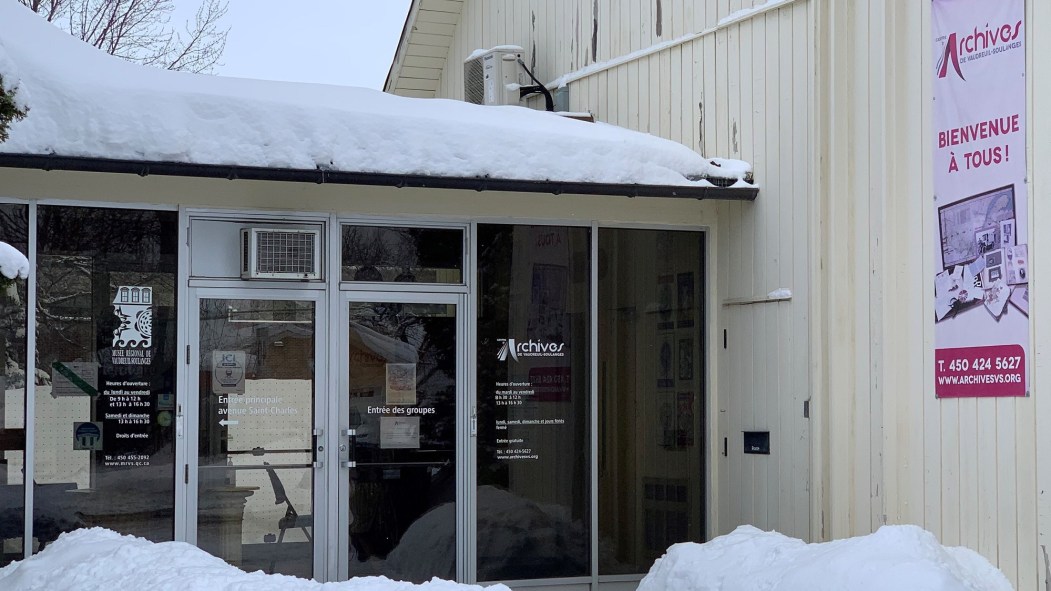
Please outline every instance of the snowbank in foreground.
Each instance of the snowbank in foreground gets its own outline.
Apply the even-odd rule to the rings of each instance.
[[[943,548],[931,533],[914,526],[885,526],[872,535],[812,545],[775,533],[744,525],[733,532],[704,544],[685,543],[672,546],[664,557],[659,558],[639,586],[640,591],[1009,591],[1012,587],[1004,575],[978,554],[965,548]],[[40,591],[62,589],[82,591],[111,591],[115,589],[136,589],[142,591],[464,591],[480,591],[482,587],[434,579],[419,585],[374,576],[324,584],[287,576],[246,573],[189,544],[178,542],[156,543],[98,528],[64,534],[37,556],[0,568],[0,589],[7,591]],[[493,585],[488,591],[509,591],[504,585]]]
[[[322,583],[280,575],[268,575],[261,572],[246,573],[191,545],[180,542],[153,543],[145,539],[121,535],[99,527],[64,534],[40,553],[27,560],[13,563],[0,570],[0,589],[7,591],[52,591],[56,590],[97,591],[111,591],[115,589],[132,589],[143,591],[363,591],[480,591],[482,587],[455,583],[437,579],[418,585],[390,580],[384,577],[364,577],[340,583]],[[492,591],[509,591],[503,584],[486,588]]]
[[[658,559],[640,585],[638,591],[912,591],[1011,591],[1012,587],[1004,575],[979,554],[962,547],[947,548],[940,545],[932,534],[916,526],[884,526],[871,535],[824,543],[809,544],[774,532],[764,532],[750,526],[741,526],[733,532],[704,544],[685,543],[672,546],[662,558]]]

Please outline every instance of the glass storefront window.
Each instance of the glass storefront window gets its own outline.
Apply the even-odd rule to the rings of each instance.
[[[172,540],[174,531],[174,418],[176,407],[176,283],[178,260],[177,213],[168,211],[42,206],[38,210],[36,365],[34,487],[34,535],[38,550],[63,532],[86,526],[100,526],[158,541]]]
[[[479,225],[478,229],[477,416],[478,429],[477,496],[477,578],[483,581],[590,576],[590,361],[590,228],[554,226]]]
[[[26,440],[25,417],[26,377],[26,307],[27,297],[26,280],[0,281],[0,344],[3,348],[3,365],[0,369],[0,462],[0,567],[22,558],[24,525],[24,479]],[[0,204],[0,240],[9,244],[24,254],[28,254],[28,207],[24,205]]]
[[[599,337],[599,575],[645,573],[672,543],[703,540],[705,479],[704,448],[704,422],[703,259],[703,233],[623,229],[599,229],[600,258],[598,327]]]
[[[457,229],[345,225],[342,227],[341,244],[342,256],[341,271],[342,281],[371,282],[407,282],[453,284],[463,284],[464,231]]]
[[[319,546],[314,544],[314,519],[332,520],[327,504],[315,507],[315,405],[338,403],[354,433],[349,487],[348,553],[343,555],[353,575],[386,574],[421,582],[433,574],[455,577],[460,527],[475,528],[476,578],[482,582],[641,574],[673,543],[705,539],[705,450],[704,233],[608,228],[597,229],[598,260],[592,261],[591,227],[479,224],[476,284],[476,398],[470,401],[478,437],[457,439],[456,361],[460,346],[455,305],[390,303],[381,298],[349,304],[347,387],[331,398],[316,389],[315,363],[333,342],[315,341],[319,313],[314,300],[197,298],[200,360],[197,447],[197,537],[199,546],[241,567],[311,577]],[[183,353],[176,347],[178,219],[176,212],[39,205],[37,212],[35,425],[33,551],[72,529],[98,525],[160,542],[174,536],[176,367]],[[465,284],[464,229],[342,225],[342,281]],[[22,557],[25,512],[26,288],[23,281],[0,291],[0,332],[6,355],[0,401],[0,565]],[[458,440],[476,444],[475,524],[458,524],[457,483],[466,469],[456,461]],[[0,205],[0,239],[27,253],[28,206]],[[421,409],[400,423],[381,420],[403,408]],[[425,539],[444,540],[429,554],[420,550]]]

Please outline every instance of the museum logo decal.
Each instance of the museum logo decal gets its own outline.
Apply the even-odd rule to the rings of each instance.
[[[113,302],[114,313],[121,322],[114,331],[112,345],[112,363],[116,365],[147,365],[151,363],[152,331],[152,287],[119,286]]]
[[[565,343],[546,342],[530,340],[523,342],[517,342],[516,339],[509,338],[507,339],[496,339],[503,344],[497,354],[499,361],[506,361],[509,355],[513,360],[518,361],[520,357],[565,357],[564,349]]]

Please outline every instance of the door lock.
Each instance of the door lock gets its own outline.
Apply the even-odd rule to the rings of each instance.
[[[339,451],[341,452],[345,452],[347,450],[347,446],[345,444],[341,444],[339,447]]]

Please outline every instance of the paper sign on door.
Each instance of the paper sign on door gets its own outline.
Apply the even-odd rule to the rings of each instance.
[[[394,417],[382,416],[380,420],[380,447],[384,449],[420,449],[420,417]]]
[[[213,351],[212,378],[212,389],[215,394],[245,394],[245,367],[246,353],[242,351]]]

